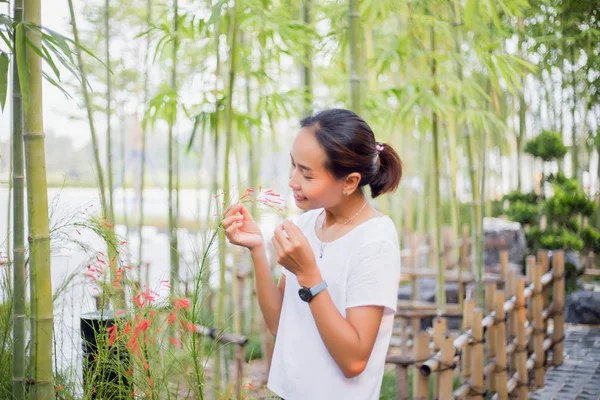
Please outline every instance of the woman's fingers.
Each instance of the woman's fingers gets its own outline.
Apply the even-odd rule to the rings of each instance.
[[[224,214],[225,217],[228,217],[236,214],[243,205],[241,203],[237,203],[227,207]]]
[[[239,215],[232,215],[223,219],[222,224],[225,229],[227,228],[236,222],[242,222],[243,218],[243,216]]]

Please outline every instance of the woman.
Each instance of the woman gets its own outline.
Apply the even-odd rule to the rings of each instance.
[[[387,350],[391,336],[400,275],[400,256],[397,231],[391,219],[377,211],[368,202],[362,187],[369,185],[372,198],[397,190],[402,172],[401,160],[392,147],[377,142],[369,125],[352,111],[332,109],[304,118],[290,152],[291,164],[289,183],[297,206],[306,211],[296,222],[286,221],[276,228],[272,242],[283,273],[277,285],[274,280],[268,264],[264,241],[257,225],[243,204],[232,205],[226,211],[223,225],[229,242],[249,249],[254,263],[258,301],[268,328],[276,338],[268,385],[269,389],[285,400],[378,400]]]

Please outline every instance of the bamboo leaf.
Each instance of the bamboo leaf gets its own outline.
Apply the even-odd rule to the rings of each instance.
[[[8,54],[3,51],[0,55],[0,108],[3,112],[6,102],[7,91],[8,83],[9,59]]]
[[[50,58],[48,54],[46,49],[43,53],[29,38],[26,38],[26,42],[29,47],[41,58],[43,59],[49,64],[53,71],[56,77],[60,80],[60,71],[59,71],[51,57]]]
[[[30,95],[28,71],[26,56],[26,38],[25,29],[23,23],[19,23],[16,27],[16,48],[15,50],[16,54],[17,68],[20,84],[24,110],[26,115],[29,109]]]
[[[71,99],[72,97],[62,86],[46,73],[44,72],[42,72],[43,77],[50,83],[61,91],[67,98]]]

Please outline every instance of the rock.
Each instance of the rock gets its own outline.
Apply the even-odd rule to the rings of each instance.
[[[572,293],[565,298],[565,322],[577,324],[586,324],[593,325],[600,324],[600,292],[582,291],[578,291]]]
[[[565,254],[565,264],[572,264],[578,272],[582,270],[583,266],[581,262],[580,253],[576,251],[566,251]]]
[[[417,280],[419,288],[419,300],[435,303],[436,286],[436,282],[434,278],[420,278]],[[458,303],[458,283],[454,282],[445,282],[446,298],[446,303]],[[410,283],[400,286],[398,293],[398,300],[411,300],[412,290]]]
[[[484,265],[488,266],[492,266],[500,263],[499,248],[508,247],[509,255],[509,262],[512,263],[522,265],[525,257],[526,245],[526,240],[524,231],[519,223],[496,218],[484,218],[484,234],[485,240],[484,261]]]

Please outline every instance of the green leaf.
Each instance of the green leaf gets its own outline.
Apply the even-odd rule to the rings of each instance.
[[[16,27],[16,46],[15,53],[16,51],[17,68],[20,84],[25,116],[28,112],[30,101],[30,95],[28,71],[26,56],[26,38],[25,29],[23,23],[19,23]]]
[[[8,84],[9,58],[7,53],[2,52],[0,55],[0,108],[3,112],[6,102],[7,90]]]

